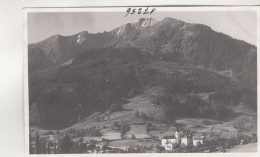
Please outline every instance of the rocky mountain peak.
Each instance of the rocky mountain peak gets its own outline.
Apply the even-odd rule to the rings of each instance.
[[[128,23],[124,25],[113,30],[112,33],[117,36],[131,32],[131,31],[145,28],[150,27],[158,23],[158,21],[157,21],[153,18],[149,16],[148,18],[141,18],[131,23]]]
[[[141,18],[138,20],[132,23],[132,25],[133,25],[135,29],[139,29],[153,26],[155,24],[159,22],[157,21],[153,18],[149,16],[148,18]]]

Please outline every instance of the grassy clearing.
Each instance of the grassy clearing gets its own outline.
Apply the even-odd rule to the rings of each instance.
[[[113,147],[118,147],[125,148],[133,146],[138,146],[136,145],[142,146],[147,146],[145,147],[154,146],[157,144],[159,144],[159,142],[158,141],[150,140],[119,140],[117,141],[111,141],[109,145]]]
[[[238,129],[235,128],[234,123],[230,122],[221,122],[214,120],[208,119],[190,118],[184,118],[186,119],[182,119],[176,120],[177,123],[181,123],[184,126],[185,130],[189,130],[194,133],[192,134],[204,135],[209,138],[215,137],[220,138],[226,138],[236,137],[238,134]]]
[[[128,134],[133,135],[137,138],[139,139],[142,138],[146,138],[151,137],[147,134],[146,130],[146,126],[144,125],[131,125],[131,128],[129,132],[128,130]]]
[[[238,145],[232,148],[228,149],[227,148],[227,152],[233,153],[246,152],[257,152],[257,143],[250,143],[248,144],[242,145]]]

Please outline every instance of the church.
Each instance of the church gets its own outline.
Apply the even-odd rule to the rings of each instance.
[[[175,147],[173,146],[177,144],[188,146],[194,145],[192,146],[197,146],[199,142],[200,143],[203,144],[204,137],[202,136],[196,136],[196,138],[192,138],[194,137],[190,134],[186,135],[182,132],[180,132],[176,131],[174,136],[166,136],[162,138],[161,142],[162,146],[166,149],[164,150],[171,150]]]

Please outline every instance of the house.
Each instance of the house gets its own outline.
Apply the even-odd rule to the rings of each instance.
[[[181,145],[189,146],[193,144],[192,135],[188,134],[190,135],[186,135],[182,138],[181,139]]]
[[[176,135],[168,136],[164,136],[161,141],[162,145],[165,149],[166,150],[172,150],[175,143],[176,144],[180,144],[181,142],[181,140],[184,134],[182,133],[184,132],[180,132],[176,131],[175,134]]]
[[[173,150],[173,145],[175,144],[172,143],[168,143],[170,144],[167,144],[164,146],[165,150]]]
[[[180,144],[181,143],[181,139],[184,137],[184,133],[182,131],[178,132],[176,129],[175,134],[175,136],[177,140],[177,144]]]
[[[55,137],[52,135],[50,135],[49,138],[49,142],[51,142],[55,143]]]
[[[197,137],[193,137],[193,146],[197,146],[199,143],[202,144],[203,144],[204,138],[206,137],[202,136],[195,136]]]
[[[49,145],[49,153],[51,154],[55,154],[58,148],[57,145],[58,147],[58,141],[57,136],[53,135],[49,135],[48,138],[49,143],[48,141],[49,144],[48,147]]]
[[[164,137],[163,137],[161,141],[162,145],[165,149],[166,150],[172,150],[173,146],[173,144],[176,144],[177,142],[177,140],[175,136],[166,136]]]

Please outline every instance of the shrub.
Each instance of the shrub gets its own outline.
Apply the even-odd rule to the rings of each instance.
[[[108,144],[107,146],[106,144],[102,146],[102,150],[109,150]]]
[[[144,120],[148,119],[147,118],[147,117],[146,113],[142,112],[140,112],[140,117]]]
[[[146,131],[149,132],[150,132],[152,125],[152,123],[147,123],[146,126]]]
[[[158,152],[161,152],[165,150],[166,149],[162,146],[158,145],[156,145],[156,148]]]
[[[73,145],[73,143],[71,139],[67,134],[66,136],[61,139],[60,144],[61,152],[64,153],[70,153],[71,151],[71,149]]]
[[[110,114],[111,113],[118,111],[121,111],[122,109],[122,105],[120,104],[112,104],[109,108],[108,110]]]
[[[136,110],[134,114],[135,117],[138,118],[140,117],[140,114],[138,110]]]

